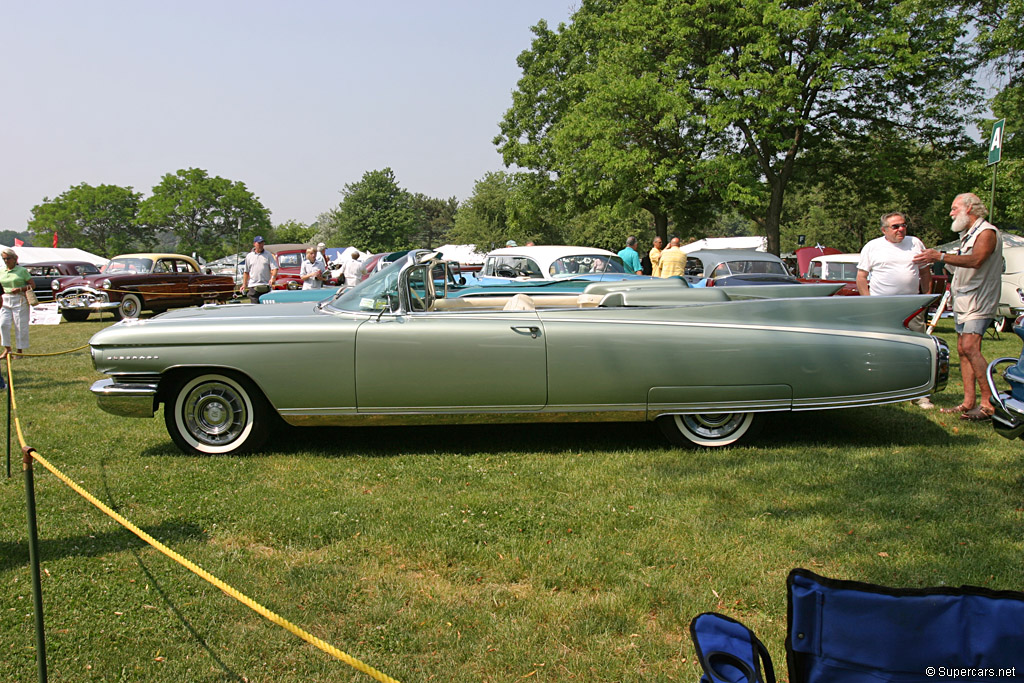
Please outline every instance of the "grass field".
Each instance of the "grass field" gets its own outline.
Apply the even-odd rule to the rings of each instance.
[[[67,355],[15,360],[16,399],[28,443],[78,483],[161,541],[274,611],[360,660],[402,681],[697,681],[699,676],[687,630],[691,617],[713,609],[740,619],[762,636],[784,678],[785,576],[795,566],[830,576],[900,586],[971,585],[1024,590],[1022,447],[997,436],[989,424],[975,424],[906,404],[774,416],[750,446],[708,451],[669,448],[651,424],[284,430],[261,456],[186,457],[172,445],[161,420],[120,419],[99,411],[88,389],[96,375],[86,350]],[[268,622],[138,540],[37,465],[36,484],[50,681],[367,681],[372,680]],[[17,440],[13,442],[12,478],[0,482],[0,681],[35,681],[35,656],[23,480]],[[33,327],[31,353],[53,352],[80,346],[106,322]],[[1018,355],[1020,340],[1007,333],[983,344],[987,358]],[[956,405],[962,397],[956,358],[949,387],[934,399],[940,407]],[[939,331],[953,346],[949,321]]]

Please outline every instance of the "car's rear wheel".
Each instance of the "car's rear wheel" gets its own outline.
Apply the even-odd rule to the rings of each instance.
[[[61,311],[61,315],[67,322],[83,322],[87,320],[90,314],[90,311],[84,310],[69,309]]]
[[[993,326],[997,332],[1006,332],[1011,330],[1014,320],[1013,318],[999,316],[994,319]]]
[[[216,373],[188,376],[176,383],[166,401],[164,408],[165,424],[172,439],[183,451],[203,454],[224,454],[257,449],[265,442],[268,435],[272,411],[259,390],[248,380]]]
[[[114,309],[115,316],[118,320],[129,319],[134,319],[139,317],[142,311],[142,302],[139,296],[134,294],[124,294],[118,308]]]
[[[657,422],[663,434],[675,445],[712,447],[727,446],[735,443],[751,432],[759,423],[758,416],[754,413],[710,413],[708,414],[682,414],[661,416]]]

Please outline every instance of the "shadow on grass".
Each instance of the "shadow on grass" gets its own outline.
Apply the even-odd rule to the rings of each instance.
[[[53,561],[68,557],[95,557],[149,546],[128,530],[119,528],[110,532],[92,535],[54,539],[40,538],[39,553],[41,561]],[[166,544],[171,545],[185,541],[204,538],[205,535],[196,523],[186,520],[171,520],[143,530]],[[27,542],[21,543],[0,542],[0,571],[27,566],[29,561]],[[41,535],[46,534],[43,528]]]
[[[672,448],[653,422],[581,423],[363,427],[331,428],[326,427],[300,428],[281,425],[260,453],[246,457],[276,454],[314,453],[322,457],[382,457],[417,454],[440,454],[467,455],[515,452],[536,453],[594,451],[662,450]],[[754,448],[929,446],[941,447],[950,442],[950,429],[934,422],[922,411],[894,405],[823,411],[765,413],[760,417],[763,427],[761,433],[742,442],[743,446]],[[962,428],[956,438],[961,445],[975,445],[983,440],[973,430],[992,430],[989,424],[975,424]],[[169,440],[142,452],[144,456],[197,457],[181,453]],[[949,417],[950,425],[960,421]]]

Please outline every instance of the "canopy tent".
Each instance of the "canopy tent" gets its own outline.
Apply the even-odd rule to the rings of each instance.
[[[767,242],[765,237],[761,236],[742,236],[740,237],[706,238],[680,247],[682,251],[688,253],[699,250],[742,249],[751,249],[759,251],[767,251]]]
[[[451,244],[447,244],[434,249],[441,253],[446,260],[457,262],[464,265],[472,265],[483,264],[485,255],[477,252],[474,244],[465,244],[459,245]]]
[[[77,248],[61,248],[39,247],[16,246],[11,248],[17,253],[19,264],[27,264],[58,261],[82,261],[92,263],[98,266],[104,265],[110,260],[108,259]]]

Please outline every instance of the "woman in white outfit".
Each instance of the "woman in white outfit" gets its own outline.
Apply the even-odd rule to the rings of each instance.
[[[18,257],[13,249],[6,247],[1,251],[5,268],[0,273],[0,284],[3,288],[2,303],[0,310],[0,342],[4,347],[0,359],[6,358],[12,351],[12,328],[18,354],[22,353],[29,345],[29,330],[30,306],[24,292],[33,289],[33,282],[27,269],[18,265]]]

